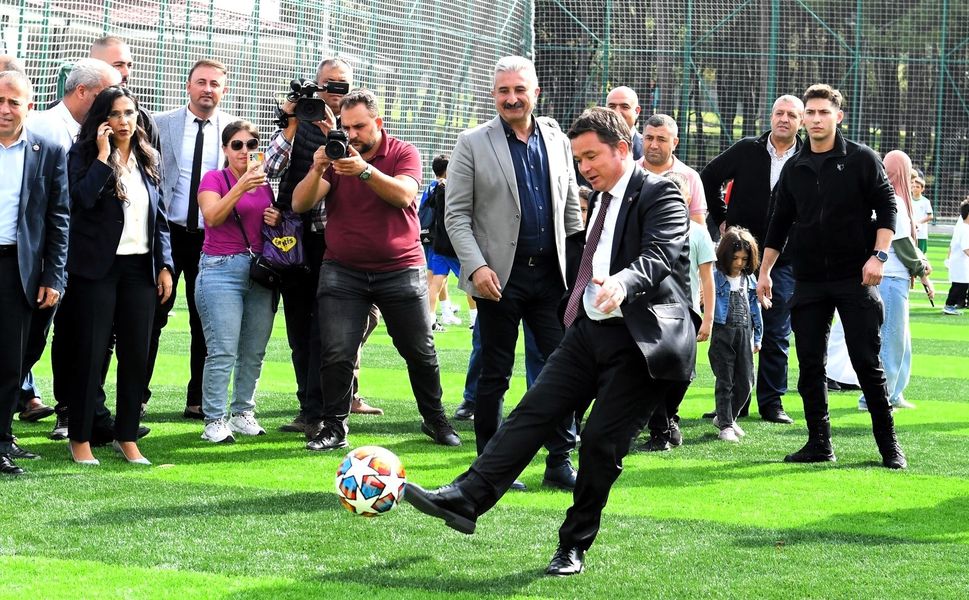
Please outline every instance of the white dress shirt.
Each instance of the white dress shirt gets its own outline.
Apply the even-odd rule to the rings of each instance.
[[[796,153],[797,147],[796,143],[792,144],[783,154],[779,154],[772,142],[768,134],[767,145],[768,150],[771,160],[770,183],[771,190],[773,190],[780,177],[781,171],[788,160]]]
[[[611,258],[615,228],[620,207],[626,200],[625,193],[635,166],[630,160],[624,166],[624,172],[615,185],[608,191],[612,197],[605,215],[601,234],[592,258],[592,278],[606,279],[610,274]],[[583,305],[588,318],[596,321],[622,316],[621,308],[617,308],[608,314],[600,311],[595,307],[595,297],[601,286],[590,280],[584,292],[583,299]],[[592,213],[588,217],[590,223],[594,223],[602,206],[600,195],[600,200],[596,205]]]
[[[31,132],[56,142],[63,148],[66,154],[76,140],[81,125],[76,120],[62,101],[49,110],[32,112],[27,117],[26,126]]]
[[[168,202],[168,217],[170,221],[183,226],[187,226],[188,200],[190,187],[196,137],[198,132],[198,125],[195,120],[197,116],[186,107],[183,136],[179,155],[179,176],[173,196]],[[203,127],[203,150],[200,177],[209,171],[221,168],[219,161],[219,151],[221,144],[220,133],[215,126],[218,112],[216,108]],[[198,225],[199,230],[204,227],[204,220],[199,210]]]
[[[124,215],[124,222],[123,229],[116,255],[129,255],[146,254],[149,250],[147,225],[148,227],[149,194],[133,150],[126,164],[122,168],[121,181],[125,189],[126,199],[122,204]]]
[[[21,136],[9,146],[0,145],[0,245],[17,245],[17,238],[20,209],[20,201],[27,148],[26,129],[21,127]]]

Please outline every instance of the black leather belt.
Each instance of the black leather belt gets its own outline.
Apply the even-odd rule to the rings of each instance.
[[[15,256],[17,255],[17,247],[14,243],[14,245],[0,245],[0,257]]]
[[[547,266],[552,264],[556,261],[554,258],[546,256],[524,256],[522,257],[516,256],[513,264],[530,267]]]
[[[589,319],[592,324],[599,326],[614,326],[625,325],[623,317],[611,317],[601,320],[597,320]]]

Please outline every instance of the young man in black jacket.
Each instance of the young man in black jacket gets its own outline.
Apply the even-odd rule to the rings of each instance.
[[[771,273],[790,233],[790,254],[794,265],[795,287],[790,306],[800,370],[798,390],[803,400],[809,435],[808,443],[800,450],[785,457],[785,462],[820,462],[836,460],[831,444],[825,371],[826,343],[834,311],[837,307],[844,325],[848,352],[869,406],[874,436],[886,468],[902,469],[908,465],[896,438],[884,373],[879,358],[882,303],[878,290],[895,224],[896,208],[893,191],[879,156],[866,146],[844,139],[837,126],[843,118],[841,93],[827,85],[816,84],[805,91],[805,124],[810,142],[784,167],[775,192],[775,205],[766,237],[764,256],[757,291],[764,307],[770,309],[772,294]]]
[[[772,192],[787,161],[800,150],[802,143],[797,134],[802,124],[804,103],[794,96],[785,95],[775,99],[771,114],[771,130],[760,136],[741,139],[711,161],[700,173],[711,217],[722,230],[727,226],[739,226],[750,230],[763,250],[767,230]],[[756,389],[756,395],[760,416],[765,421],[786,424],[794,423],[783,409],[782,398],[787,391],[789,338],[791,331],[789,302],[794,286],[793,269],[787,254],[780,257],[772,272],[773,286],[773,308],[764,312],[763,344],[759,356]],[[724,183],[733,180],[729,206],[719,191]]]

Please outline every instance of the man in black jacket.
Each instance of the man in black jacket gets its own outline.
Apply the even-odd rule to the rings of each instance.
[[[841,93],[825,84],[816,84],[805,91],[805,125],[810,141],[784,168],[775,193],[775,207],[769,224],[757,292],[766,310],[772,306],[772,271],[790,233],[795,286],[790,305],[800,371],[798,390],[803,400],[809,435],[808,443],[800,450],[785,457],[785,462],[820,462],[836,460],[831,444],[825,369],[826,345],[834,310],[840,311],[849,355],[869,407],[873,433],[885,467],[903,469],[908,464],[896,438],[884,373],[879,358],[882,303],[878,290],[895,224],[896,208],[894,194],[879,156],[866,146],[844,139],[837,126],[843,118]]]
[[[803,116],[803,102],[792,95],[783,95],[774,102],[771,114],[771,130],[758,137],[747,137],[734,144],[710,162],[700,173],[711,217],[722,230],[729,226],[740,226],[749,229],[763,250],[769,217],[771,195],[785,163],[800,150],[802,144],[797,135]],[[793,292],[793,270],[787,255],[782,255],[772,271],[773,287],[773,308],[764,312],[764,328],[762,348],[759,355],[756,394],[760,415],[764,421],[789,424],[794,422],[784,411],[781,399],[787,390],[789,340],[791,329],[788,302]],[[729,206],[719,190],[729,180],[733,181]]]
[[[450,485],[431,492],[409,482],[405,498],[420,511],[444,520],[448,526],[467,534],[473,533],[478,517],[493,507],[566,414],[584,413],[594,399],[583,428],[574,501],[559,532],[559,544],[546,573],[559,576],[581,573],[585,552],[594,542],[608,494],[619,475],[637,425],[645,420],[673,382],[690,380],[696,353],[696,335],[687,282],[689,274],[688,217],[683,197],[671,181],[645,172],[632,161],[629,126],[619,115],[603,107],[586,110],[567,133],[581,173],[598,193],[591,199],[588,230],[569,236],[567,279],[572,285],[564,310],[565,336],[538,378],[472,465]]]

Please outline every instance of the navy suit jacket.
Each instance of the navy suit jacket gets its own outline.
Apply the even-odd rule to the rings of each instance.
[[[610,273],[624,284],[627,296],[621,307],[624,323],[646,360],[650,376],[654,379],[688,381],[692,378],[697,348],[696,337],[700,317],[692,311],[689,287],[689,221],[685,203],[677,187],[669,179],[646,173],[641,167],[635,167],[620,206],[613,238]],[[585,244],[585,231],[569,237],[567,253],[570,288],[574,285]],[[589,221],[600,196],[597,192],[590,200]]]
[[[68,248],[68,233],[70,213],[66,169],[66,157],[60,145],[55,142],[27,131],[26,136],[27,142],[20,200],[17,239],[18,261],[23,289],[29,304],[35,306],[39,286],[48,287],[63,293],[65,285],[65,270]]]
[[[68,154],[68,175],[71,200],[70,249],[67,264],[67,273],[90,279],[100,279],[107,275],[113,264],[124,227],[124,214],[122,205],[115,193],[115,181],[112,168],[96,159],[87,166],[81,158],[77,143]],[[148,224],[149,251],[153,261],[152,275],[155,279],[164,266],[173,271],[171,253],[169,228],[158,188],[140,166],[142,178],[147,188],[149,197]]]

